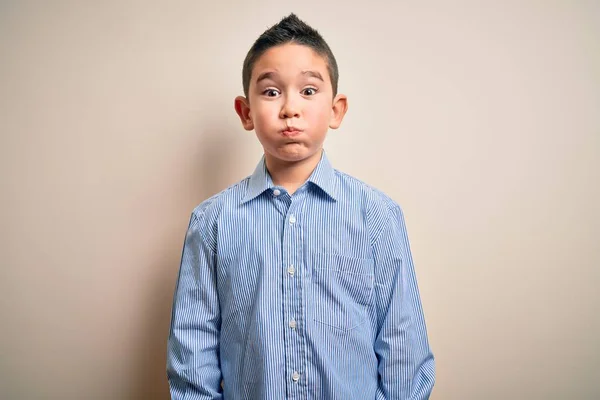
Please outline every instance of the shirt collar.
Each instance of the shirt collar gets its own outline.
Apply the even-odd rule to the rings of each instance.
[[[328,159],[324,150],[323,150],[320,162],[318,164],[307,181],[312,183],[318,187],[333,200],[337,201],[336,181],[335,176],[335,171]]]
[[[253,199],[261,194],[273,186],[272,180],[267,170],[265,160],[264,154],[250,177],[249,181],[246,194],[242,200],[242,204]]]
[[[331,165],[323,149],[320,161],[307,180],[318,187],[333,200],[337,202],[337,193],[335,183],[335,171]],[[246,193],[241,203],[248,202],[274,186],[270,175],[266,167],[265,156],[263,155],[250,178]]]

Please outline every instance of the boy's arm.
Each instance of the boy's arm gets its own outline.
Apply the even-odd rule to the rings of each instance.
[[[429,347],[423,313],[402,210],[396,206],[391,212],[390,218],[385,222],[386,226],[382,231],[374,244],[375,269],[375,295],[378,329],[374,348],[378,358],[379,381],[377,399],[392,399],[413,400],[429,398],[435,379],[434,357]]]
[[[222,399],[222,394],[220,389],[221,376],[219,356],[220,309],[216,284],[215,255],[206,242],[202,234],[199,218],[193,212],[185,240],[178,279],[175,290],[167,352],[167,373],[172,399]]]

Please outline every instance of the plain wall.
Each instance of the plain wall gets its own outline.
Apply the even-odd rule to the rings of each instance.
[[[0,399],[167,399],[165,356],[172,296],[190,211],[201,201],[250,174],[262,153],[254,134],[243,130],[233,110],[233,98],[241,92],[241,64],[257,35],[292,11],[321,31],[335,53],[340,67],[340,91],[348,95],[350,110],[340,130],[331,131],[325,147],[334,166],[380,188],[402,205],[406,216],[431,343],[437,359],[437,382],[432,399],[600,399],[600,189],[600,1],[481,1],[439,2],[310,0],[300,2],[264,1],[107,1],[0,1]]]

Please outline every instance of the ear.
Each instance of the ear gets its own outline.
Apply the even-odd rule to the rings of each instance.
[[[234,107],[236,112],[240,118],[242,124],[245,130],[250,131],[254,129],[254,125],[250,113],[250,109],[249,102],[247,98],[242,96],[237,96],[234,101]]]
[[[336,129],[340,126],[348,107],[347,97],[343,94],[339,94],[333,99],[332,110],[329,125],[330,129]]]

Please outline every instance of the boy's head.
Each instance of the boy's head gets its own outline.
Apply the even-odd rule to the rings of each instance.
[[[347,97],[337,93],[338,70],[336,61],[329,47],[319,33],[292,14],[263,33],[256,41],[246,56],[243,67],[243,83],[245,96],[238,96],[235,100],[235,108],[246,130],[254,130],[265,151],[268,166],[278,162],[291,163],[312,160],[316,160],[320,153],[328,128],[336,129],[340,125],[347,108]]]

